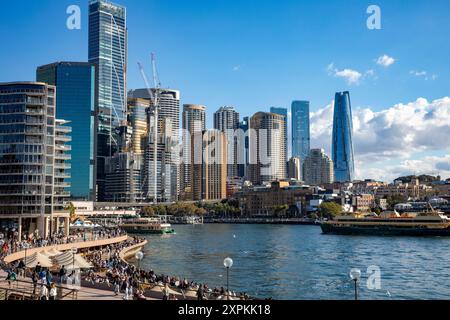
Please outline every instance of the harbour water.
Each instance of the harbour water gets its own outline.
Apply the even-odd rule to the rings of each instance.
[[[349,273],[352,268],[359,268],[362,272],[359,291],[360,299],[394,300],[401,299],[450,299],[450,283],[449,279],[450,265],[450,238],[374,237],[323,235],[319,226],[263,225],[224,225],[206,224],[204,225],[175,225],[176,234],[165,236],[146,236],[150,242],[145,249],[145,256],[141,266],[157,272],[205,283],[212,287],[226,286],[226,271],[223,265],[223,259],[229,256],[235,261],[230,273],[230,288],[237,292],[246,292],[250,295],[265,298],[271,297],[275,299],[340,299],[349,300],[354,298],[353,284],[349,277]],[[381,289],[368,289],[367,282],[370,275],[366,269],[375,266],[381,270]]]

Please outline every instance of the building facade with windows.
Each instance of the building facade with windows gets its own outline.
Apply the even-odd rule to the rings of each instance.
[[[70,147],[66,144],[71,141],[70,134],[71,128],[66,126],[66,121],[56,119],[56,104],[57,98],[56,87],[36,82],[0,83],[0,230],[15,229],[19,240],[24,235],[35,233],[44,236],[61,231],[68,235],[69,227],[69,213],[64,210],[66,200],[71,196],[68,190],[70,186]]]
[[[95,112],[95,138],[96,163],[95,167],[96,183],[96,198],[100,201],[105,200],[105,163],[107,158],[112,156],[119,151],[117,130],[126,120],[127,98],[126,78],[127,70],[127,35],[126,8],[122,6],[103,0],[89,0],[89,62],[95,65],[96,69]]]
[[[82,62],[57,62],[47,65],[38,67],[36,78],[38,82],[43,82],[57,87],[56,105],[58,106],[56,117],[70,121],[72,129],[72,140],[69,147],[77,151],[72,154],[71,164],[77,166],[77,174],[72,177],[70,190],[72,198],[87,200],[95,199],[95,178],[94,171],[95,157],[94,142],[95,144],[94,125],[95,99],[95,68],[93,64]]]
[[[338,182],[346,182],[353,181],[355,175],[353,141],[353,127],[352,112],[350,98],[350,94],[347,90],[346,92],[340,92],[336,93],[334,105],[334,114],[332,140],[332,158],[334,165],[335,180]]]

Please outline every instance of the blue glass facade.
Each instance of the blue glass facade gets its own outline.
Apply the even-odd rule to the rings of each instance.
[[[112,156],[118,151],[118,143],[119,139],[117,130],[126,119],[127,90],[126,85],[127,59],[127,41],[126,8],[103,0],[90,0],[89,7],[89,62],[96,66],[96,116],[95,120],[96,134],[96,166],[97,200],[105,200],[105,159]]]
[[[291,106],[292,118],[292,156],[300,158],[302,162],[307,158],[310,152],[310,101],[294,101]]]
[[[71,146],[72,150],[72,166],[76,171],[72,176],[70,192],[73,198],[82,199],[92,199],[94,188],[94,126],[95,96],[95,67],[91,64],[87,63],[69,62],[59,62],[53,64],[42,66],[37,69],[37,81],[55,85],[57,89],[56,99],[57,103],[57,118],[70,121],[73,129]]]
[[[349,92],[341,92],[336,94],[335,99],[332,144],[332,158],[334,165],[335,181],[340,182],[346,182],[354,180],[354,164],[353,133],[352,112]]]

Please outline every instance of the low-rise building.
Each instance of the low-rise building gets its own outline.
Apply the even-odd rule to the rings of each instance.
[[[287,206],[286,214],[298,216],[305,215],[309,198],[312,196],[313,192],[311,188],[306,186],[292,185],[288,182],[284,181],[278,181],[273,183],[269,186],[264,186],[252,187],[241,191],[235,194],[235,198],[239,201],[239,205],[242,211],[242,214],[248,216],[273,216],[281,206]]]

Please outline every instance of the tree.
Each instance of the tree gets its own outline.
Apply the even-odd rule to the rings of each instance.
[[[342,206],[334,202],[324,202],[320,205],[319,209],[319,212],[322,218],[326,218],[331,219],[337,216],[342,215]]]
[[[72,202],[71,202],[67,205],[66,210],[68,210],[70,214],[70,222],[72,223],[76,221],[77,217],[76,213],[76,209]]]
[[[289,206],[287,205],[278,205],[280,206],[275,206],[274,211],[274,213],[276,217],[283,216],[284,216],[286,212],[289,208]]]
[[[393,208],[398,204],[407,201],[407,199],[405,196],[398,194],[394,195],[389,195],[387,198],[387,202],[389,206],[389,207]]]
[[[153,207],[144,207],[142,210],[142,212],[143,216],[148,217],[154,216],[155,214],[155,209],[154,211]]]

